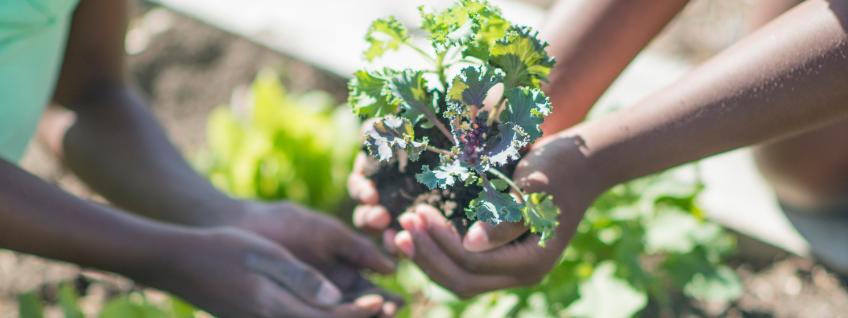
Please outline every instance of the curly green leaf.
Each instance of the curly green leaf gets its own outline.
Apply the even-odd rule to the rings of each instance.
[[[430,170],[429,166],[422,166],[422,172],[416,175],[416,179],[420,182],[428,186],[428,188],[433,189],[437,188],[446,189],[454,185],[458,181],[464,182],[473,177],[473,173],[458,160],[449,164],[440,166],[435,170]]]
[[[466,210],[466,214],[469,219],[475,218],[494,226],[504,221],[515,222],[519,222],[523,215],[524,205],[515,201],[515,199],[509,194],[502,191],[509,187],[503,180],[494,180],[490,181],[483,175],[482,180],[483,190],[476,199],[472,200],[471,204]]]
[[[401,101],[393,96],[389,87],[389,83],[396,72],[386,69],[381,72],[369,72],[361,70],[354,73],[354,78],[349,82],[348,87],[350,91],[348,101],[356,115],[366,118],[369,117],[378,117],[396,114]]]
[[[487,96],[489,90],[497,84],[502,82],[502,77],[498,75],[494,74],[493,70],[489,69],[487,70],[481,67],[468,67],[461,70],[460,74],[455,77],[451,86],[447,94],[449,100],[455,102],[459,102],[469,106],[475,107],[479,110],[484,106],[483,102]]]
[[[379,19],[373,22],[366,35],[366,39],[371,45],[369,49],[363,53],[369,62],[375,58],[380,56],[389,50],[398,50],[400,45],[409,41],[408,30],[402,24],[398,22],[394,16],[390,16],[386,19]]]
[[[524,214],[525,225],[530,226],[532,232],[540,234],[541,238],[539,245],[544,247],[547,240],[554,237],[553,231],[559,224],[557,217],[560,213],[560,209],[553,204],[552,200],[552,196],[543,193],[532,193],[528,195],[523,195],[525,203]]]
[[[366,133],[365,140],[365,144],[372,155],[378,158],[382,161],[389,161],[393,155],[393,149],[398,150],[407,150],[410,155],[410,159],[417,160],[419,154],[426,148],[428,141],[426,138],[420,142],[414,141],[414,133],[412,124],[404,118],[389,116],[376,121],[373,125]]]
[[[520,130],[524,135],[526,143],[533,143],[544,134],[540,126],[544,121],[544,117],[551,113],[551,106],[547,97],[540,91],[535,89],[519,88],[513,88],[506,92],[506,107],[500,114],[501,125],[507,123],[521,128]]]
[[[547,82],[547,77],[555,62],[554,58],[548,56],[545,48],[548,44],[537,39],[537,32],[531,33],[532,29],[528,27],[511,26],[505,37],[495,43],[491,50],[491,56],[489,62],[505,71],[504,85],[507,90],[515,87],[526,86],[533,88],[540,88],[542,81]]]

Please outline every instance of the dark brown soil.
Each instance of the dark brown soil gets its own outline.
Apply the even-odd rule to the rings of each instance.
[[[396,229],[400,228],[396,218],[408,209],[419,204],[427,204],[438,208],[450,220],[462,236],[473,222],[466,217],[464,211],[471,201],[479,195],[483,188],[475,184],[467,186],[459,182],[453,186],[446,189],[431,189],[416,180],[415,175],[421,172],[423,166],[428,165],[433,171],[440,163],[439,155],[430,151],[424,151],[417,162],[407,161],[402,168],[401,162],[396,155],[389,162],[380,163],[376,158],[369,156],[368,163],[364,170],[365,175],[374,182],[380,195],[379,203],[388,209],[394,217],[392,224]],[[437,129],[425,129],[415,127],[415,136],[425,136],[429,138],[430,145],[442,149],[450,149],[453,145],[451,140]],[[511,175],[517,163],[513,162],[505,166],[503,170],[507,175]],[[450,127],[445,118],[440,118],[446,127]],[[441,105],[441,109],[445,109],[446,105]],[[490,178],[497,178],[490,174]]]
[[[433,169],[439,165],[440,161],[439,155],[430,151],[424,151],[417,162],[408,161],[401,170],[400,161],[396,155],[387,163],[380,163],[376,158],[369,156],[368,163],[364,170],[366,176],[373,180],[380,195],[380,204],[387,208],[395,218],[392,223],[395,228],[399,228],[396,218],[409,208],[419,204],[428,204],[441,210],[459,231],[463,235],[471,223],[465,216],[464,210],[483,188],[476,185],[466,186],[459,184],[447,189],[430,189],[415,179],[415,174],[422,172],[422,167],[426,165]],[[449,150],[452,146],[452,142],[437,129],[423,129],[417,126],[415,130],[416,136],[427,136],[434,147]]]

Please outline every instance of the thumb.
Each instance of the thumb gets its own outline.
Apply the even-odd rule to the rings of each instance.
[[[523,222],[504,222],[496,226],[492,226],[486,223],[478,221],[469,228],[463,240],[463,245],[466,250],[473,252],[480,252],[489,250],[500,246],[510,242],[516,239],[529,230],[529,227],[525,226]]]
[[[364,268],[383,274],[388,274],[394,272],[396,268],[395,263],[381,252],[379,247],[367,238],[356,234],[352,231],[346,229],[341,232],[341,237],[336,241],[338,242],[336,251],[341,258],[353,265],[357,267]]]
[[[340,290],[321,274],[317,271],[298,260],[290,254],[286,253],[279,256],[271,256],[252,254],[247,254],[246,265],[248,270],[257,274],[264,276],[289,290],[303,300],[316,306],[324,307],[336,305],[342,300],[342,294]]]
[[[331,309],[331,313],[335,316],[340,317],[363,318],[374,317],[381,313],[386,303],[381,295],[374,294],[358,297],[353,303],[346,303],[335,307]]]

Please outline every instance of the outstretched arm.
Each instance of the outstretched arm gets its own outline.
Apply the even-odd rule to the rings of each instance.
[[[137,279],[144,278],[156,270],[156,256],[167,252],[155,244],[179,232],[173,228],[165,227],[128,215],[119,213],[108,207],[79,199],[5,161],[0,158],[0,247],[120,273]]]
[[[655,37],[688,2],[688,0],[600,0],[578,1],[578,8],[573,8],[575,1],[560,0],[552,7],[540,32],[543,38],[549,41],[548,53],[556,57],[557,62],[549,77],[550,83],[543,88],[554,108],[552,115],[548,117],[543,125],[543,129],[548,135],[570,127],[582,121],[595,103],[637,54]]]
[[[289,251],[272,242],[247,232],[228,229],[193,229],[151,221],[75,197],[0,159],[0,247],[123,274],[143,284],[169,291],[220,317],[241,317],[265,314],[290,317],[371,317],[380,312],[382,302],[379,296],[360,297],[355,303],[339,303],[343,295],[327,278],[291,255]]]
[[[581,137],[585,143],[583,148],[592,165],[603,166],[602,184],[609,186],[705,157],[741,147],[776,139],[827,124],[848,115],[848,25],[848,0],[820,0],[803,3],[696,69],[678,82],[635,106],[612,114],[599,120],[579,126],[548,141],[553,143],[564,138]]]
[[[151,114],[145,101],[125,80],[124,63],[124,42],[128,15],[127,1],[97,0],[83,0],[74,15],[63,67],[54,100],[76,113],[76,122],[68,131],[64,139],[64,158],[68,166],[86,183],[113,203],[130,211],[156,219],[182,224],[203,225],[218,223],[238,210],[234,201],[215,189],[189,166],[167,138]]]

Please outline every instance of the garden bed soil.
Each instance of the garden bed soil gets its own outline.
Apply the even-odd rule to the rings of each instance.
[[[427,204],[439,209],[454,226],[460,235],[464,235],[472,223],[466,216],[465,210],[483,189],[481,185],[473,184],[466,186],[461,182],[445,189],[431,189],[416,180],[415,175],[422,171],[422,167],[427,166],[434,171],[440,164],[440,155],[431,151],[423,151],[418,161],[407,161],[404,156],[394,155],[389,162],[381,162],[373,156],[368,156],[367,164],[363,169],[364,175],[373,181],[379,193],[379,203],[390,211],[393,217],[391,226],[397,229],[401,229],[396,218],[401,214],[419,204]],[[425,129],[415,127],[415,136],[427,136],[430,145],[440,149],[450,149],[454,146],[451,140],[438,129]],[[517,162],[513,162],[503,167],[503,171],[508,175],[512,174]],[[446,127],[450,127],[446,119],[440,118]],[[492,174],[488,177],[496,178]]]

